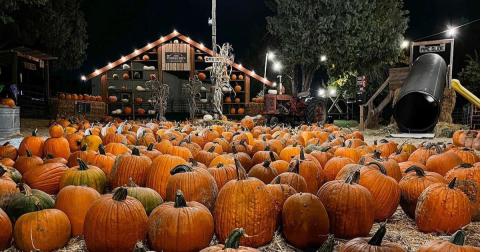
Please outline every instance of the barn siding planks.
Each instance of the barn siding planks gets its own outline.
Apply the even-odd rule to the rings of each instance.
[[[168,44],[163,44],[162,49],[162,70],[165,71],[190,71],[191,69],[191,52],[189,44],[167,43]],[[166,54],[174,52],[183,53],[184,53],[188,54],[187,55],[187,62],[185,63],[167,63],[166,60]]]

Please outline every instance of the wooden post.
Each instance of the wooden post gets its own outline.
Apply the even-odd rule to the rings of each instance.
[[[360,131],[364,131],[365,130],[365,126],[364,121],[365,123],[364,114],[364,106],[362,105],[359,106],[360,112],[360,120],[359,129]]]
[[[158,80],[160,84],[163,84],[163,70],[162,66],[163,58],[162,50],[163,48],[163,44],[160,44],[157,50],[158,66]]]
[[[217,52],[216,33],[216,0],[212,0],[212,43],[213,57],[216,57]]]
[[[45,111],[46,115],[48,115],[50,106],[49,107],[50,101],[50,93],[49,76],[49,61],[45,61],[45,69],[44,67],[45,75],[45,80],[44,78],[45,84]]]
[[[190,47],[190,78],[193,78],[195,74],[195,51],[193,46],[191,44]]]
[[[108,103],[107,84],[108,86],[107,79],[107,74],[105,74],[101,76],[101,80],[102,96],[102,100],[106,103],[105,110],[105,115],[108,115]]]
[[[245,76],[245,83],[244,87],[245,91],[245,104],[249,102],[250,100],[250,78],[249,76]]]

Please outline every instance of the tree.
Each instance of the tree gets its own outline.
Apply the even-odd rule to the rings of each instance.
[[[458,74],[459,78],[466,87],[472,92],[479,92],[480,90],[479,83],[480,85],[480,59],[478,54],[476,50],[475,52],[475,57],[470,56],[472,55],[467,55],[466,66],[466,67],[462,69],[462,71]]]
[[[75,69],[80,67],[86,58],[85,52],[88,44],[87,43],[86,23],[83,12],[80,9],[80,3],[76,0],[42,0],[46,4],[40,5],[41,0],[21,0],[19,4],[15,7],[11,7],[7,15],[2,12],[2,18],[7,17],[10,21],[6,23],[0,23],[0,34],[8,34],[0,37],[0,49],[8,47],[23,46],[32,47],[60,58],[54,62],[54,69]]]
[[[315,72],[322,67],[326,67],[331,77],[341,76],[347,72],[365,73],[387,62],[394,61],[401,51],[401,44],[403,40],[403,35],[408,26],[407,11],[403,10],[403,0],[305,0],[301,1],[295,0],[267,0],[267,4],[277,15],[267,18],[269,32],[281,40],[281,51],[288,64],[299,64],[302,71],[302,86],[303,92],[310,87]],[[322,62],[322,56],[326,56],[326,60]]]
[[[33,6],[38,7],[44,5],[49,1],[47,0],[0,0],[0,21],[4,24],[6,24],[14,21],[12,15],[11,17],[11,13],[20,10],[18,9],[22,9],[26,6]]]

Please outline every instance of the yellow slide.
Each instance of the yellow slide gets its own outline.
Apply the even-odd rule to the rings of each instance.
[[[456,79],[452,79],[451,87],[459,94],[466,98],[466,99],[477,107],[480,108],[480,99],[460,84],[460,81]]]

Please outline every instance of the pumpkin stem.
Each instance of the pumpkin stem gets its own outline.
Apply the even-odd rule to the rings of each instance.
[[[7,171],[2,165],[0,168],[0,179]]]
[[[249,139],[246,138],[244,138],[240,140],[240,144],[242,145],[246,144],[244,143]]]
[[[267,141],[266,136],[263,136],[262,140],[265,142]]]
[[[207,152],[212,153],[213,153],[215,149],[215,145],[214,144],[211,148],[210,146],[210,150],[209,148]]]
[[[138,185],[134,183],[133,179],[130,177],[129,179],[130,187],[134,188],[132,187],[138,187]]]
[[[473,168],[474,166],[472,164],[468,163],[463,163],[461,164],[454,168],[454,169],[465,168]]]
[[[426,175],[423,169],[418,166],[412,165],[414,166],[411,166],[407,169],[405,171],[406,174],[412,171],[415,171],[418,178],[421,178],[426,176]]]
[[[383,239],[386,233],[386,223],[382,223],[379,228],[374,235],[370,240],[368,243],[369,245],[376,246],[381,246],[382,242]]]
[[[193,168],[189,166],[184,164],[182,164],[175,166],[170,172],[170,173],[172,176],[179,173],[192,172],[195,170]]]
[[[281,184],[281,176],[277,176],[275,180],[275,183],[273,184]]]
[[[190,157],[189,160],[190,164],[191,163],[193,164],[191,165],[195,167],[198,166],[198,162],[194,159]]]
[[[270,145],[267,145],[264,150],[265,151],[270,151]]]
[[[98,150],[99,154],[105,156],[106,154],[104,147],[101,143],[98,148]]]
[[[379,145],[378,144],[377,140],[374,140],[373,144],[375,145]]]
[[[19,183],[17,186],[18,189],[19,187],[20,191],[22,191],[21,188],[23,188],[23,190],[25,194],[25,196],[31,196],[32,194],[32,190],[27,184],[23,183]]]
[[[232,145],[232,153],[234,154],[238,154],[238,152],[235,146],[236,145]]]
[[[77,158],[77,163],[78,161],[79,166],[78,170],[81,171],[85,171],[89,169],[89,168],[83,160],[79,158]]]
[[[244,168],[241,164],[237,158],[234,158],[236,168],[237,176],[237,180],[244,180],[248,179],[248,176]]]
[[[132,155],[139,156],[140,156],[140,153],[138,148],[134,147],[132,151]]]
[[[295,163],[290,163],[289,166],[288,171],[294,173],[298,174],[299,172],[300,161],[297,159],[295,159]]]
[[[224,167],[224,164],[221,162],[218,163],[216,168],[219,168]]]
[[[161,136],[158,136],[157,141],[158,143],[162,142]]]
[[[358,164],[363,165],[365,164],[365,156],[362,156],[359,161]]]
[[[271,161],[269,160],[265,160],[267,161],[264,161],[262,165],[266,168],[269,168],[270,167]]]
[[[300,155],[300,160],[303,160],[301,161],[305,160],[305,158],[304,149],[302,145],[300,148],[300,153],[299,157]]]
[[[81,151],[86,151],[88,146],[86,145],[88,144],[84,144],[81,148]]]
[[[37,136],[37,132],[38,130],[36,127],[32,132],[32,136],[35,137]]]
[[[333,234],[329,234],[327,239],[328,240],[324,242],[317,252],[333,252],[334,250],[335,243]]]
[[[271,151],[269,152],[269,156],[272,162],[275,162],[276,160],[275,155],[274,157],[274,153],[275,152]]]
[[[27,148],[26,149],[27,157],[32,157],[32,155],[31,151]]]
[[[449,190],[450,189],[454,189],[455,183],[457,179],[455,176],[449,184],[448,185]]]
[[[227,238],[223,250],[232,249],[238,249],[240,246],[240,239],[244,236],[246,236],[245,232],[243,228],[237,228],[233,230]]]
[[[463,246],[464,244],[465,238],[465,234],[464,233],[461,229],[459,230],[453,234],[450,240],[451,243],[459,246]]]
[[[378,142],[383,143],[388,143],[388,141],[386,139],[382,139]]]
[[[177,190],[176,195],[174,206],[176,208],[178,208],[189,207],[185,199],[182,191],[181,190]]]
[[[354,173],[345,180],[345,183],[350,184],[357,183],[357,185],[360,177],[360,170],[356,170]]]
[[[127,194],[128,192],[126,187],[124,186],[120,187],[115,191],[115,192],[112,197],[112,199],[120,202],[125,200],[127,198]]]
[[[329,147],[326,147],[321,150],[322,152],[326,152],[330,150],[331,148],[332,150],[332,146],[327,146]]]
[[[136,244],[134,249],[133,252],[147,252],[147,251],[142,242],[140,241],[139,240]]]
[[[35,211],[40,211],[44,210],[44,208],[38,201],[36,202],[35,203],[34,207]]]
[[[150,143],[148,147],[147,146],[147,151],[152,151],[154,146],[154,143]]]
[[[47,157],[50,159],[55,159],[56,158],[55,155],[54,155],[51,153],[47,152]]]
[[[381,173],[385,175],[387,174],[386,169],[386,167],[380,163],[378,162],[372,161],[374,162],[369,162],[365,165],[376,165],[379,169]]]
[[[9,142],[8,141],[4,143],[3,146],[7,146],[11,143]]]
[[[377,159],[377,160],[381,159],[381,157],[382,151],[377,149],[376,149],[373,154],[372,157],[373,159]]]
[[[293,145],[293,147],[297,147],[298,143],[299,142],[295,142]]]
[[[400,155],[402,152],[402,148],[399,148],[396,153],[396,155]]]

